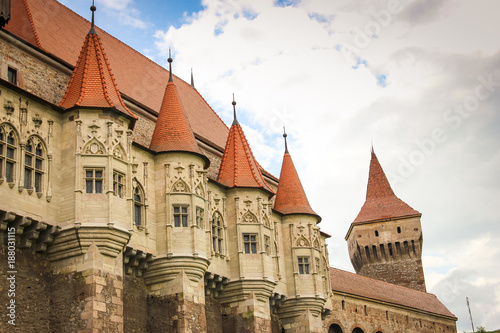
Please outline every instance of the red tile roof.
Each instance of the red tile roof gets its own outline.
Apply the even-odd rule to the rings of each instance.
[[[274,207],[275,210],[283,214],[311,214],[319,217],[311,208],[304,190],[301,183],[290,154],[285,152],[278,185]]]
[[[12,2],[13,9],[10,21],[4,29],[70,64],[76,64],[81,45],[82,37],[86,35],[91,23],[55,0],[23,0]],[[116,82],[120,88],[120,92],[127,97],[140,103],[155,112],[160,109],[165,89],[164,83],[168,81],[169,74],[167,70],[99,28],[96,28],[113,68]],[[228,132],[228,128],[201,96],[189,83],[177,79],[176,84],[181,100],[194,133],[222,148],[225,144]],[[30,9],[33,25],[25,23],[30,21],[23,3]],[[39,37],[37,42],[34,31],[36,31]]]
[[[250,187],[261,188],[273,194],[275,193],[268,185],[261,174],[259,166],[255,159],[240,125],[235,121],[230,128],[217,179],[218,182],[228,187]]]
[[[339,292],[371,299],[375,301],[380,301],[411,308],[443,316],[449,317],[454,320],[458,320],[438,299],[435,295],[396,285],[352,273],[334,268],[330,268],[330,278],[332,290],[335,292]]]
[[[372,150],[371,158],[366,200],[353,224],[366,222],[375,220],[416,215],[421,215],[420,213],[412,208],[396,196],[393,191],[382,168],[379,163],[375,154]]]
[[[157,152],[182,151],[191,152],[204,157],[208,163],[208,159],[201,153],[186,115],[175,84],[173,81],[169,81],[166,87],[164,97],[150,145],[150,149]]]
[[[113,76],[109,62],[105,53],[99,36],[94,33],[89,33],[86,37],[79,57],[70,80],[65,94],[60,104],[61,107],[70,108],[77,106],[84,107],[91,107],[114,108],[128,116],[137,119],[137,117],[125,106]]]

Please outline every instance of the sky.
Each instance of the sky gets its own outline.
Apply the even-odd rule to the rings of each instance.
[[[469,297],[475,327],[484,326],[489,330],[500,329],[500,194],[500,19],[500,2],[493,0],[225,0],[179,1],[97,0],[96,24],[161,65],[167,67],[168,49],[172,48],[174,73],[188,82],[193,67],[195,87],[228,125],[232,122],[232,92],[237,100],[238,119],[260,164],[275,176],[279,176],[284,149],[282,134],[284,125],[288,134],[288,147],[312,207],[323,219],[319,227],[333,236],[328,240],[331,265],[352,271],[344,236],[364,202],[372,144],[396,195],[422,214],[424,272],[428,291],[435,294],[458,318],[457,327],[459,332],[471,329],[465,297]],[[90,1],[60,0],[85,18],[90,18]]]

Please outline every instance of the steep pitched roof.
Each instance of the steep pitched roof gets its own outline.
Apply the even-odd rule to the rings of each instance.
[[[242,129],[235,116],[235,119],[229,131],[217,179],[218,182],[228,187],[244,187],[261,188],[274,195],[274,192],[268,185],[261,174],[259,166],[255,159]],[[233,101],[233,105],[237,104]]]
[[[396,196],[393,191],[381,166],[375,154],[372,149],[366,200],[359,213],[353,223],[353,224],[366,222],[375,220],[416,215],[421,215],[420,213],[412,208]]]
[[[204,157],[206,166],[208,168],[208,159],[201,153],[186,115],[180,98],[175,83],[169,80],[166,87],[164,97],[154,131],[150,146],[151,150],[158,152],[179,151],[190,152],[198,155]]]
[[[19,0],[11,3],[21,9],[15,12],[13,8],[10,22],[6,25],[5,29],[17,36],[72,65],[76,64],[83,36],[88,32],[91,23],[55,0]],[[127,97],[140,103],[154,112],[160,110],[165,90],[164,83],[169,79],[169,72],[146,57],[104,31],[96,27],[97,32],[102,42],[106,47],[106,53],[113,68],[113,72],[121,93]],[[193,130],[195,134],[209,141],[220,148],[224,147],[229,129],[198,92],[188,83],[178,79],[176,83],[180,97]],[[27,13],[24,4],[30,9],[31,17]],[[39,43],[36,40],[34,30],[38,36]]]
[[[411,308],[443,316],[449,317],[455,320],[457,319],[439,300],[435,295],[428,293],[392,284],[382,281],[366,277],[338,269],[334,268],[330,268],[330,279],[333,292],[339,292],[371,299],[375,301],[380,301]]]
[[[308,214],[318,216],[311,208],[291,157],[287,149],[286,149],[283,160],[276,196],[274,207],[275,210],[283,214]]]
[[[86,35],[82,49],[65,94],[60,104],[61,107],[70,108],[77,106],[82,107],[89,107],[112,108],[120,111],[126,115],[135,119],[137,118],[125,105],[122,99],[113,75],[111,69],[109,62],[103,48],[100,38],[95,31],[93,23],[90,32]]]

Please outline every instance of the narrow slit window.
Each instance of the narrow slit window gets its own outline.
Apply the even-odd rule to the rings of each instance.
[[[113,189],[114,195],[120,198],[123,198],[125,190],[125,176],[124,174],[117,171],[113,171]]]
[[[45,157],[44,154],[44,150],[41,142],[37,142],[37,139],[32,137],[28,141],[25,147],[25,170],[24,181],[24,188],[29,189],[33,189],[34,187],[35,192],[40,193],[42,192],[42,182],[43,178],[44,170],[43,170]]]

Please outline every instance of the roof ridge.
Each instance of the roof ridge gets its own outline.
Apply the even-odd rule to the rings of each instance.
[[[256,161],[252,151],[245,136],[243,134],[242,136],[242,140],[244,140],[246,144],[243,145],[243,149],[245,150],[245,153],[247,160],[248,163],[251,164],[253,158],[253,161]],[[257,177],[255,173],[255,172],[254,168],[251,168],[251,172],[253,177],[258,184],[259,186],[263,186],[263,185]],[[241,134],[242,133],[242,129],[240,124],[239,126],[239,130]],[[254,166],[258,167],[257,164],[257,163],[255,163],[256,165]]]
[[[26,0],[23,0],[28,16],[31,26],[32,29],[35,36],[35,39],[39,48],[43,49],[38,33],[35,26],[31,12],[31,11],[29,8],[29,6]]]

